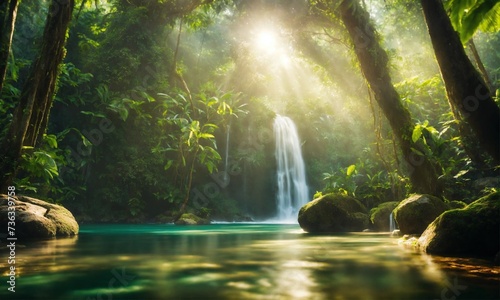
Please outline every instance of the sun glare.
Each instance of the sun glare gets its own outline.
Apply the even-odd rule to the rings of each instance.
[[[259,32],[256,36],[256,38],[255,42],[257,47],[261,50],[267,51],[270,52],[274,52],[276,49],[278,43],[277,42],[277,35],[272,31],[268,30],[264,30]]]

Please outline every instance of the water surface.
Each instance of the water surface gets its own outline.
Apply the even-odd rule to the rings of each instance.
[[[259,224],[217,224],[204,226],[185,227],[170,225],[83,225],[78,237],[24,243],[24,247],[18,247],[16,263],[18,275],[15,294],[7,292],[6,259],[0,262],[3,275],[0,293],[0,299],[240,299],[500,299],[500,282],[498,269],[481,260],[435,257],[421,254],[397,245],[397,241],[386,234],[362,233],[331,235],[313,235],[304,233],[297,225]],[[2,249],[2,257],[6,251]]]

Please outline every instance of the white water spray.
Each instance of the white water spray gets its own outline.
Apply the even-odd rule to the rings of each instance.
[[[277,211],[276,220],[286,222],[297,222],[298,210],[309,201],[308,189],[306,181],[304,161],[303,161],[299,138],[295,125],[291,119],[283,116],[277,115],[274,122],[274,131],[276,142],[276,147],[275,154],[277,162],[277,181],[278,185],[277,204]]]
[[[391,211],[389,218],[389,231],[392,232],[395,230],[396,230],[396,223],[393,216],[393,214]]]

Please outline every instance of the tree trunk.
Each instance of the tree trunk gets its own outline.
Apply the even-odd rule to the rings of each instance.
[[[17,14],[17,10],[19,2],[18,0],[9,0],[1,4],[2,13],[0,17],[0,71],[0,91],[2,90],[4,83],[6,75],[8,63],[9,56],[11,49],[12,41],[15,25]]]
[[[460,116],[472,129],[480,146],[490,154],[496,163],[500,163],[500,108],[496,105],[486,84],[467,56],[458,34],[453,28],[450,20],[440,0],[422,0],[421,3],[435,54],[445,86],[450,104],[459,112]]]
[[[411,138],[414,126],[409,112],[403,105],[400,98],[391,81],[388,66],[388,58],[386,53],[379,44],[374,26],[371,24],[368,12],[355,0],[344,0],[339,6],[339,15],[346,27],[354,46],[354,50],[359,61],[362,72],[373,92],[375,98],[381,108],[397,138],[402,154],[410,169],[410,179],[413,192],[430,194],[439,196],[441,192],[438,176],[437,169],[427,157],[418,153],[424,153],[420,144],[414,143]]]
[[[1,149],[3,155],[0,164],[1,179],[0,185],[4,191],[6,186],[10,185],[15,175],[23,146],[37,146],[45,131],[50,110],[55,93],[57,80],[65,53],[64,47],[74,5],[74,0],[52,0],[49,8],[49,12],[44,30],[41,49],[31,68],[30,73],[22,90],[19,102],[14,112],[13,119]]]
[[[471,38],[467,43],[471,51],[471,53],[476,63],[476,65],[480,72],[485,83],[490,91],[491,92],[493,92],[493,86],[489,75],[486,69],[478,52],[473,38]]]

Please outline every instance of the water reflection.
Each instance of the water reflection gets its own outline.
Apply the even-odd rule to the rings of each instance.
[[[16,296],[32,299],[285,299],[449,299],[458,291],[461,299],[498,298],[498,269],[482,261],[433,257],[400,247],[394,240],[384,234],[347,234],[335,236],[305,234],[295,225],[232,225],[227,224],[198,227],[150,226],[83,226],[79,238],[43,241],[29,244],[18,253],[21,258],[18,265],[21,269]],[[2,300],[6,294],[6,287],[0,293]]]

